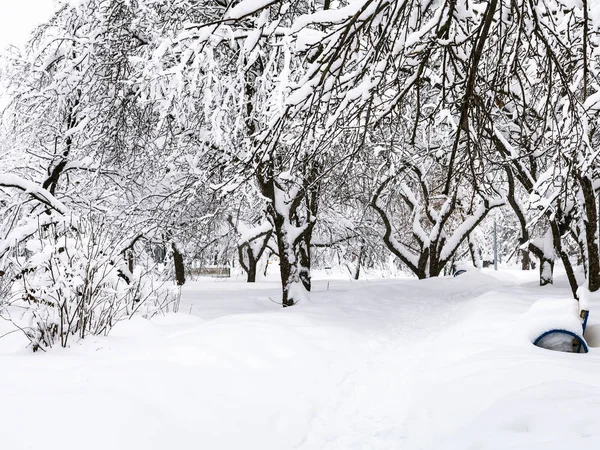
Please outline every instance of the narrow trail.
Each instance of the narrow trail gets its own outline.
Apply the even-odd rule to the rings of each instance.
[[[417,367],[428,357],[424,343],[440,335],[449,324],[460,321],[467,307],[465,300],[477,297],[489,289],[483,286],[470,292],[453,293],[451,287],[456,285],[455,280],[446,279],[441,285],[451,285],[432,288],[424,288],[416,282],[369,288],[365,293],[355,292],[360,297],[389,297],[392,290],[393,305],[385,313],[386,324],[382,326],[387,339],[380,349],[375,350],[364,360],[352,361],[356,364],[339,385],[313,420],[311,428],[304,441],[298,446],[298,450],[331,450],[403,448],[402,443],[406,441],[403,426],[410,412]]]
[[[435,401],[423,401],[433,381],[443,381],[445,371],[450,379],[454,362],[446,367],[442,353],[449,349],[458,350],[460,361],[468,359],[470,353],[477,355],[490,340],[485,335],[491,336],[491,341],[506,332],[507,322],[500,321],[496,329],[489,325],[478,327],[473,313],[478,302],[493,310],[498,298],[504,299],[502,311],[512,308],[520,314],[531,302],[532,287],[508,281],[501,282],[490,278],[485,284],[478,283],[470,289],[463,284],[464,279],[440,279],[424,285],[404,282],[394,285],[371,288],[361,296],[377,296],[379,290],[382,296],[389,297],[391,289],[396,300],[392,309],[385,311],[385,321],[393,326],[384,331],[388,336],[383,345],[363,360],[358,360],[313,419],[308,434],[296,449],[301,450],[406,449],[430,448],[434,443],[428,426],[436,409]],[[463,327],[470,330],[471,337],[459,330]],[[563,295],[561,290],[553,295]]]

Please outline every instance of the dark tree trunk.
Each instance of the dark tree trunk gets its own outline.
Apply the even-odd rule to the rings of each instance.
[[[306,290],[310,292],[312,287],[311,280],[311,252],[312,230],[314,223],[313,218],[316,218],[318,212],[319,186],[317,180],[319,166],[317,162],[313,162],[304,164],[304,187],[303,192],[305,204],[305,220],[308,221],[308,229],[303,235],[299,243],[298,247],[300,259],[300,279]],[[296,224],[300,227],[300,222]]]
[[[311,292],[311,277],[310,273],[311,267],[311,255],[310,250],[311,236],[307,235],[302,241],[299,246],[300,262],[300,269],[299,276],[302,283],[307,291]]]
[[[357,260],[357,264],[356,269],[354,275],[354,280],[358,280],[360,275],[361,268],[364,250],[364,244],[360,246],[360,248]]]
[[[432,261],[429,266],[429,274],[425,273],[425,277],[437,277],[441,275],[439,274],[442,274],[446,264],[442,264],[438,261]]]
[[[479,268],[481,267],[481,261],[482,259],[480,250],[470,238],[468,236],[467,240],[469,251],[471,257],[472,263],[474,267]]]
[[[133,251],[128,249],[127,254],[128,268],[130,273],[133,273],[134,267],[134,260]]]
[[[278,250],[280,257],[280,271],[282,287],[282,303],[283,307],[293,306],[297,302],[290,290],[291,286],[296,280],[298,268],[293,260],[295,256],[294,253],[293,248],[290,248],[285,231],[284,217],[274,212],[274,216],[275,231],[277,238]]]
[[[557,253],[563,263],[565,269],[572,293],[573,297],[576,299],[578,298],[577,293],[578,285],[571,262],[567,253],[563,250],[562,246],[560,228],[556,221],[551,221],[550,224],[552,229],[553,235],[554,246]]]
[[[528,250],[526,249],[522,249],[520,250],[521,254],[521,262],[522,270],[530,270],[531,265],[530,262],[530,254]],[[525,242],[521,242],[522,245]]]
[[[181,286],[185,284],[185,269],[184,265],[183,256],[181,252],[177,248],[173,242],[172,245],[173,259],[174,263],[175,275],[176,285]]]
[[[256,280],[257,269],[258,259],[254,257],[252,250],[248,246],[247,253],[248,257],[247,274],[247,282],[252,283],[254,283]]]
[[[307,224],[304,231],[293,239],[288,235],[288,231],[297,228],[299,220],[297,210],[304,197],[304,192],[300,192],[286,191],[288,186],[278,186],[273,178],[273,165],[265,165],[257,172],[257,180],[262,194],[270,200],[266,209],[276,237],[280,263],[280,271],[282,287],[282,306],[287,307],[295,305],[303,294],[297,289],[303,289],[307,291],[305,281],[301,279],[302,263],[302,256],[299,248],[303,240],[310,242],[310,235],[314,224]],[[282,201],[287,205],[281,212],[277,208],[282,202],[281,197],[290,196]]]
[[[260,233],[244,242],[240,242],[238,246],[238,258],[240,265],[247,275],[247,282],[256,282],[257,269],[258,263],[267,247],[272,234],[272,230],[268,230]],[[227,219],[233,229],[235,229],[239,234],[238,226],[231,215]]]
[[[540,286],[544,286],[549,284],[553,284],[553,280],[554,258],[548,257],[548,249],[540,248],[533,244],[530,244],[529,247],[530,251],[538,258],[539,262],[539,272]],[[544,239],[544,243],[546,243],[546,239]],[[550,230],[547,232],[552,233]]]
[[[238,252],[240,265],[247,275],[247,282],[255,282],[258,269],[258,264],[267,246],[272,234],[272,229],[267,232],[260,235],[248,242],[243,243],[238,246]],[[252,242],[257,240],[262,239],[257,253],[254,251],[258,248],[252,246]]]
[[[528,248],[522,248],[529,240],[529,232],[527,228],[527,222],[524,214],[516,198],[514,176],[511,168],[507,167],[505,169],[507,175],[508,185],[509,186],[507,199],[515,214],[519,222],[521,230],[521,236],[519,240],[519,244],[521,248],[521,260],[522,270],[530,270],[531,264],[530,252]]]
[[[592,180],[587,177],[581,177],[580,182],[584,199],[585,213],[584,219],[585,233],[585,243],[587,248],[588,270],[587,276],[588,278],[588,288],[590,292],[594,292],[600,289],[600,256],[598,252],[598,247],[596,235],[598,228],[598,221],[595,194],[593,187]]]
[[[271,254],[270,253],[268,257],[267,255],[265,266],[263,273],[263,276],[267,277],[266,276],[268,271],[269,263],[269,259]]]

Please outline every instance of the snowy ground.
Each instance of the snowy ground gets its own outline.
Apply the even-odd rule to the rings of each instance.
[[[600,349],[594,348],[586,355],[551,352],[530,345],[526,312],[538,298],[569,298],[564,281],[545,288],[536,287],[535,274],[508,270],[429,280],[380,280],[355,282],[330,278],[316,281],[312,301],[284,310],[272,300],[278,299],[278,283],[269,281],[250,286],[240,281],[204,280],[186,285],[180,313],[157,318],[151,322],[134,320],[119,324],[109,338],[88,339],[66,350],[57,349],[35,356],[22,348],[21,338],[15,334],[0,340],[0,449],[90,450],[209,449],[312,450],[449,449],[597,450],[600,446]],[[590,332],[600,330],[600,310],[591,319]]]

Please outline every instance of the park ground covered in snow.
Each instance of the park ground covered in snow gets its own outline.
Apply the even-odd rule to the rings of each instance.
[[[533,347],[529,337],[532,304],[539,299],[571,299],[568,283],[559,276],[554,286],[538,287],[537,273],[505,269],[418,281],[414,279],[381,279],[350,281],[326,273],[315,281],[312,298],[286,310],[277,304],[279,284],[266,279],[253,285],[233,280],[202,280],[188,283],[183,290],[180,312],[147,320],[134,319],[118,324],[109,337],[89,337],[67,349],[56,348],[33,355],[17,332],[0,339],[0,448],[8,450],[121,449],[258,449],[262,450],[493,449],[600,449],[600,350],[595,347],[599,318],[593,307],[587,337],[591,347],[589,354],[560,353]]]

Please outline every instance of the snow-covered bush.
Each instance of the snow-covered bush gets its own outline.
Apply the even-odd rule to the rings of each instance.
[[[25,249],[7,259],[5,279],[12,281],[9,295],[4,298],[4,305],[0,304],[0,308],[28,338],[34,351],[59,344],[63,347],[67,346],[72,335],[82,339],[87,335],[106,335],[116,323],[137,313],[147,318],[171,308],[177,310],[178,290],[166,287],[164,282],[159,281],[160,275],[154,266],[139,265],[131,272],[122,245],[101,221],[89,219],[79,219],[42,228],[25,244]]]

